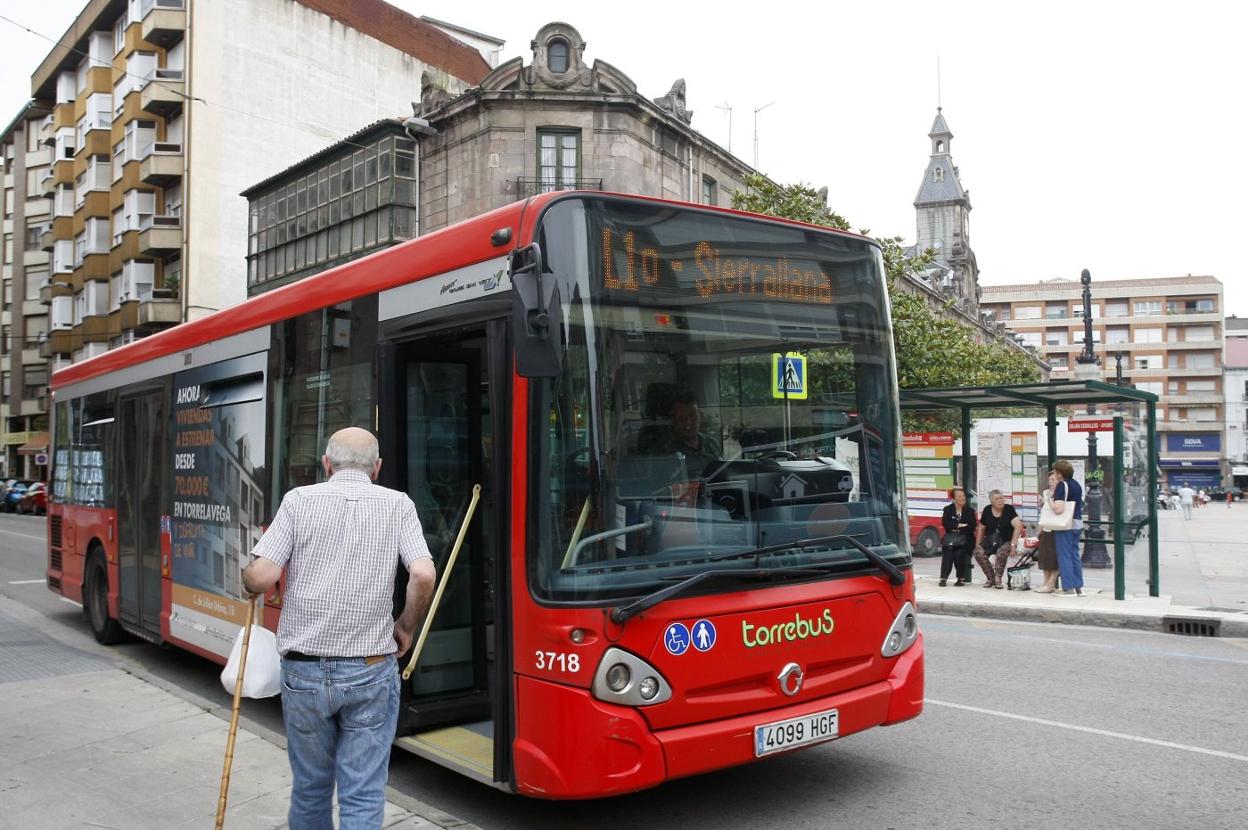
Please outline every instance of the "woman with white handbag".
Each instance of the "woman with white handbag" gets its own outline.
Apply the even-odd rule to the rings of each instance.
[[[1082,596],[1083,579],[1078,542],[1081,526],[1083,491],[1081,485],[1073,479],[1074,468],[1068,461],[1060,460],[1051,467],[1058,479],[1051,488],[1045,492],[1039,523],[1040,529],[1052,531],[1057,553],[1058,566],[1061,582],[1061,590],[1047,584],[1036,590],[1041,593],[1052,593],[1056,596]]]

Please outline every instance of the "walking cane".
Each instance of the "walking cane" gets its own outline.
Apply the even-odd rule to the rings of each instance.
[[[436,612],[452,572],[480,496],[481,485],[477,484],[473,488],[471,499],[456,540],[446,563],[443,574],[426,615],[420,634],[408,663],[402,674],[402,679],[407,680],[413,672],[423,648]]]
[[[248,607],[241,651],[241,657],[233,695],[232,712],[226,748],[216,817],[215,830],[222,830],[224,823],[232,764],[240,711],[241,694],[252,626],[258,597],[253,597]]]

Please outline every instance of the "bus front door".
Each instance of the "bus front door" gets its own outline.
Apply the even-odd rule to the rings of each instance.
[[[118,480],[119,615],[123,625],[133,633],[154,640],[160,631],[161,591],[160,546],[162,498],[166,477],[166,433],[169,414],[167,403],[168,394],[163,388],[121,398],[118,413],[117,434],[123,436],[142,436],[142,440],[120,441]]]
[[[475,484],[481,484],[481,496],[448,581],[415,671],[403,690],[398,743],[405,748],[493,784],[494,777],[495,606],[499,541],[496,484],[501,460],[491,457],[495,446],[487,334],[479,329],[423,339],[397,347],[389,372],[394,389],[382,393],[383,410],[392,412],[383,452],[395,452],[399,462],[386,480],[412,497],[440,580],[447,574],[449,556],[464,519]]]

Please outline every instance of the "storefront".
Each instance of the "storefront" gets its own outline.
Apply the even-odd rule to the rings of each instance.
[[[1167,486],[1173,490],[1186,484],[1195,489],[1208,489],[1221,486],[1223,482],[1221,454],[1221,435],[1217,433],[1171,433],[1164,436],[1164,443],[1160,464]]]

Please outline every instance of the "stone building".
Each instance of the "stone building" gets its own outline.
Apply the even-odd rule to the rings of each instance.
[[[518,57],[495,68],[477,85],[460,93],[447,90],[437,75],[429,74],[423,80],[415,117],[383,119],[243,191],[250,204],[252,241],[248,258],[249,294],[260,293],[419,234],[423,234],[540,192],[565,189],[608,190],[726,206],[752,168],[692,128],[683,79],[675,82],[667,94],[652,99],[642,95],[627,74],[600,59],[586,65],[584,40],[573,26],[556,22],[542,27],[533,40],[531,61]]]

